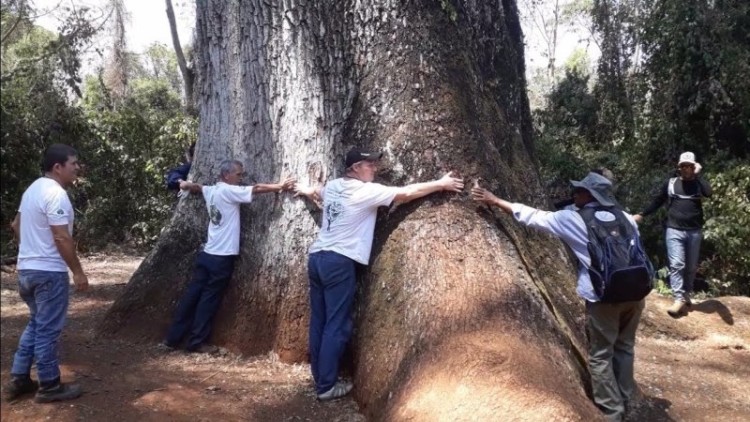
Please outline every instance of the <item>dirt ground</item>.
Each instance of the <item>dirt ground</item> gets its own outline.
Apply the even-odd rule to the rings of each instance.
[[[85,390],[84,396],[77,400],[54,404],[36,405],[30,397],[1,405],[0,418],[4,421],[262,421],[365,421],[351,398],[322,404],[315,400],[308,365],[283,365],[272,355],[250,358],[230,355],[210,356],[162,351],[153,344],[142,344],[95,337],[95,328],[140,262],[140,257],[110,254],[89,256],[84,263],[91,285],[89,293],[72,295],[68,324],[63,334],[61,360],[64,381],[77,380]],[[636,378],[641,390],[641,395],[628,420],[635,421],[750,421],[750,331],[750,298],[736,297],[709,299],[695,305],[688,316],[675,320],[666,315],[669,299],[652,294],[649,298],[640,329],[636,353]],[[27,308],[17,295],[16,274],[3,272],[1,279],[2,328],[1,333],[0,381],[4,384],[10,379],[8,372],[17,341],[27,321]]]

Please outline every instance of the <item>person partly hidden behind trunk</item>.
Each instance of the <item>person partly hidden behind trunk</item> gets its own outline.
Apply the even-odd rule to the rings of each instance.
[[[188,180],[188,176],[190,172],[194,158],[195,142],[192,142],[185,154],[183,164],[169,170],[165,177],[166,188],[169,190],[174,191],[178,194],[182,192],[180,189],[180,182]]]

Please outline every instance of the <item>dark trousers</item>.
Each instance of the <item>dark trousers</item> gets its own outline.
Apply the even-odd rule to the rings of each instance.
[[[338,378],[339,362],[353,331],[352,310],[356,288],[356,262],[347,257],[331,251],[321,251],[309,255],[308,268],[311,312],[309,332],[309,345],[311,369],[318,394],[325,393],[333,387]]]
[[[231,278],[234,267],[235,256],[220,256],[200,252],[196,260],[193,277],[178,305],[175,313],[173,322],[169,329],[165,342],[171,346],[177,346],[186,334],[189,334],[186,350],[194,350],[208,341],[211,333],[212,321],[219,307],[225,291]]]

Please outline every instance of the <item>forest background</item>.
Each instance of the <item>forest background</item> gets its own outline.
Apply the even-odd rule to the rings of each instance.
[[[750,3],[741,0],[684,2],[676,0],[645,2],[638,0],[518,0],[527,43],[527,90],[532,110],[536,156],[539,171],[552,203],[569,195],[568,179],[580,179],[589,169],[607,167],[614,172],[618,199],[633,213],[647,204],[656,187],[672,174],[680,151],[694,151],[714,189],[714,197],[704,203],[706,219],[699,274],[707,281],[708,295],[750,295],[750,162]],[[127,49],[127,4],[122,0],[107,0],[100,8],[61,6],[49,12],[27,0],[1,1],[1,104],[0,117],[2,257],[13,257],[17,250],[7,225],[14,216],[24,189],[39,175],[39,158],[46,145],[59,142],[78,148],[86,170],[71,192],[77,213],[76,226],[79,251],[92,252],[120,244],[144,251],[152,247],[171,216],[176,196],[164,188],[165,171],[179,163],[188,144],[197,140],[198,121],[193,102],[194,67],[190,44],[175,39],[172,46],[154,44],[140,54]],[[640,228],[648,251],[661,271],[659,289],[664,290],[663,210]],[[56,31],[39,26],[38,19],[51,12],[61,21]],[[449,12],[454,5],[450,0],[436,0]],[[192,8],[191,2],[178,2],[176,8]],[[93,66],[84,62],[94,56]]]

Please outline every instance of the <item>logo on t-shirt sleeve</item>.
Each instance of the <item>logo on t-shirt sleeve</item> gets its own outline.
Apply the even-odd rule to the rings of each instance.
[[[57,215],[65,215],[65,211],[61,208],[59,208],[56,212]]]

